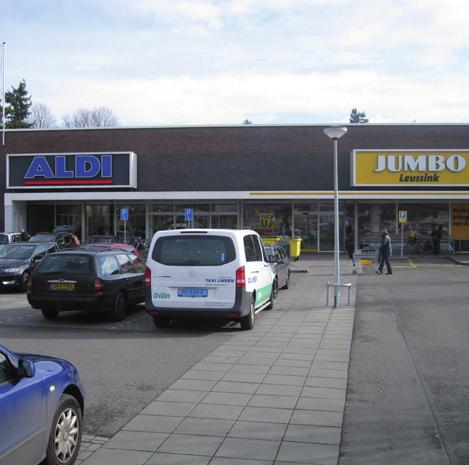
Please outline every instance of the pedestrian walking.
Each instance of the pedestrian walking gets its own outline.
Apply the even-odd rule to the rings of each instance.
[[[431,234],[432,242],[433,253],[436,255],[440,255],[440,245],[442,237],[442,227],[441,224],[438,228],[434,227]]]
[[[383,229],[381,237],[381,243],[379,251],[379,264],[377,272],[379,274],[383,274],[383,268],[386,263],[387,273],[385,274],[392,274],[392,269],[388,258],[392,255],[391,240],[387,230]]]

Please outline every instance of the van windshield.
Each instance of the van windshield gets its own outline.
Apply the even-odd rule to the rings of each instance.
[[[46,256],[37,269],[37,273],[48,274],[91,274],[91,257],[82,255],[53,255]]]
[[[234,245],[232,239],[228,237],[207,235],[208,236],[192,235],[186,235],[182,236],[168,236],[159,238],[156,242],[152,255],[153,260],[164,265],[179,266],[217,266],[226,264],[234,260],[236,256]]]

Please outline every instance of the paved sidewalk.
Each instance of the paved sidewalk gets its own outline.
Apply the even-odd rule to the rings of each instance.
[[[252,331],[239,332],[186,373],[106,443],[91,446],[95,451],[85,449],[80,454],[78,463],[85,465],[238,465],[298,464],[337,465],[345,400],[354,313],[354,307],[344,307],[338,310],[325,307],[326,295],[325,282],[332,279],[332,259],[322,259],[296,262],[293,267],[308,273],[293,273],[291,289],[280,292],[274,310],[261,312]],[[344,282],[353,282],[353,304],[355,300],[356,278],[343,262]]]

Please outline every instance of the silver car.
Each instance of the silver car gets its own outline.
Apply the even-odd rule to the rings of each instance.
[[[280,289],[288,289],[290,282],[290,259],[284,248],[276,244],[275,244],[264,247],[274,274],[273,292],[274,298],[277,297],[278,291]]]

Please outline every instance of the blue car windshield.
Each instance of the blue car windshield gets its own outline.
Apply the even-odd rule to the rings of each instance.
[[[16,246],[9,247],[11,246],[6,246],[0,249],[0,258],[7,259],[16,259],[25,260],[31,257],[33,254],[35,247],[26,245],[22,246]]]

